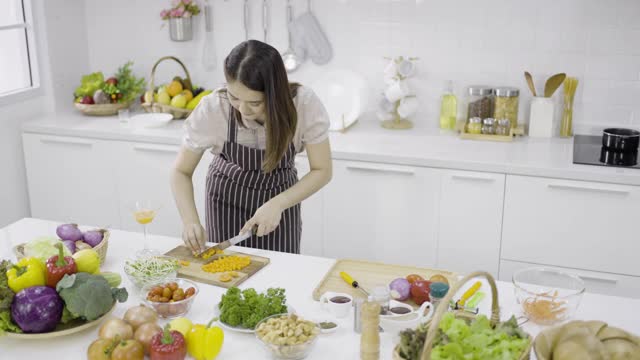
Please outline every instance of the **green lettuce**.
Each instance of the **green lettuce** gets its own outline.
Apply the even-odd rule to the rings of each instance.
[[[61,241],[54,237],[45,236],[43,237],[39,237],[27,243],[24,247],[24,252],[25,256],[30,257],[35,257],[39,259],[44,263],[51,257],[59,254],[59,250],[56,246],[57,243],[61,243]],[[63,250],[64,256],[71,256],[70,250],[65,246],[63,246]]]
[[[82,76],[81,81],[81,85],[77,88],[74,93],[76,97],[87,96],[93,96],[96,91],[101,88],[104,83],[104,76],[102,72],[97,72]]]

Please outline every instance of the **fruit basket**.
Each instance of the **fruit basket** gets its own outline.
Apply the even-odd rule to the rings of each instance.
[[[125,109],[130,107],[132,103],[130,102],[128,103],[100,104],[88,104],[74,103],[75,107],[85,115],[94,116],[110,116],[118,114],[119,110]]]
[[[484,277],[490,285],[492,298],[491,315],[489,319],[490,327],[495,329],[500,323],[500,308],[498,300],[498,293],[496,283],[492,275],[486,272],[479,271],[471,273],[455,284],[441,301],[441,304],[449,304],[453,298],[465,284],[477,277]],[[432,351],[435,347],[439,326],[448,309],[448,306],[438,306],[433,317],[424,325],[428,328],[420,356],[420,360],[430,360]],[[527,336],[522,338],[529,342],[517,358],[519,360],[529,360],[532,346],[532,339],[530,335],[522,333]],[[453,311],[454,317],[469,323],[478,317],[478,315],[469,313],[464,311]],[[393,349],[393,360],[405,360],[400,354],[400,344]]]
[[[173,106],[169,104],[159,102],[155,93],[155,74],[157,66],[162,62],[166,60],[173,60],[181,66],[186,76],[184,80],[180,85],[181,87],[178,93],[185,90],[189,91],[193,98],[193,89],[190,75],[185,65],[178,58],[171,56],[166,56],[159,59],[154,65],[152,69],[150,78],[149,89],[145,94],[142,106],[146,112],[155,113],[169,113],[173,115],[174,119],[184,119],[193,111],[184,107]],[[187,98],[185,105],[191,100]],[[175,98],[177,96],[169,94],[171,96]]]

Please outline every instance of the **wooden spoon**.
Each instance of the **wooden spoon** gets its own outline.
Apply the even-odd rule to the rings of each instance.
[[[536,97],[537,96],[532,76],[529,72],[525,71],[525,76],[528,86],[534,97]]]
[[[566,77],[566,73],[560,73],[552,76],[546,81],[544,91],[544,96],[547,97],[551,97],[554,93],[563,83]]]

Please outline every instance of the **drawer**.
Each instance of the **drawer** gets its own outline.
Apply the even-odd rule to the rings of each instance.
[[[501,259],[620,274],[640,276],[640,267],[637,260],[640,253],[640,228],[638,224],[640,217],[640,187],[588,182],[508,175],[506,183]]]
[[[512,282],[512,277],[515,272],[521,269],[529,267],[543,267],[562,271],[576,275],[585,280],[586,292],[597,293],[607,295],[640,298],[640,277],[629,276],[607,273],[588,271],[570,268],[540,265],[530,263],[501,260],[499,274],[499,279],[503,281]]]

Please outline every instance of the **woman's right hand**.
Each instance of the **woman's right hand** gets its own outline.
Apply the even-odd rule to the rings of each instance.
[[[195,255],[205,250],[206,233],[203,227],[200,223],[190,223],[185,225],[183,231],[182,238],[187,247],[189,247]]]

